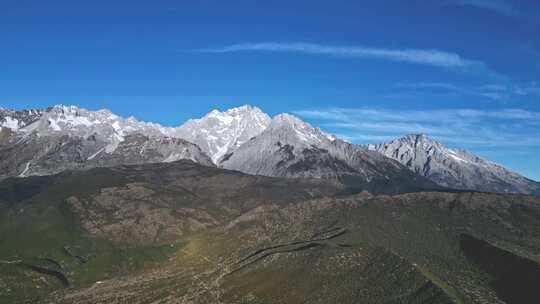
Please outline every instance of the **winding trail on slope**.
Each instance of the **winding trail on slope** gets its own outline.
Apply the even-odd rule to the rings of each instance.
[[[55,277],[56,278],[61,282],[64,287],[70,287],[70,283],[66,276],[61,272],[59,271],[27,263],[22,262],[22,263],[17,264],[19,265],[34,271],[40,273]]]
[[[275,249],[283,247],[303,244],[311,242],[318,242],[328,240],[343,235],[348,231],[346,229],[337,227],[328,231],[322,232],[315,235],[315,236],[319,236],[327,234],[337,230],[340,230],[336,233],[325,237],[315,237],[311,239],[307,240],[296,241],[287,243],[280,244],[259,249],[250,254],[236,262],[236,265],[240,264],[245,261],[254,256],[269,250]]]
[[[241,259],[235,263],[237,267],[224,275],[229,275],[257,262],[269,256],[282,253],[295,252],[327,245],[321,242],[336,238],[346,233],[347,233],[347,229],[338,227],[317,234],[320,237],[307,240],[296,241],[267,247],[259,249]]]
[[[61,272],[62,266],[56,261],[52,259],[48,258],[41,259],[55,265],[57,267],[61,270],[56,270],[28,263],[23,260],[0,260],[0,264],[5,264],[17,266],[29,269],[36,272],[51,276],[57,278],[61,282],[64,287],[70,287],[71,285],[68,279],[65,274]]]

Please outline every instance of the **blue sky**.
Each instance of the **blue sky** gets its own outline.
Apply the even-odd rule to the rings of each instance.
[[[214,108],[225,109],[244,104],[254,104],[272,115],[282,112],[292,112],[327,131],[336,133],[356,143],[377,142],[405,134],[424,132],[452,147],[466,148],[479,155],[507,166],[529,177],[540,180],[540,4],[536,1],[485,0],[399,1],[293,1],[155,1],[46,1],[0,0],[0,106],[11,108],[43,107],[59,103],[79,105],[91,109],[108,108],[119,114],[175,126],[189,118],[203,115]]]

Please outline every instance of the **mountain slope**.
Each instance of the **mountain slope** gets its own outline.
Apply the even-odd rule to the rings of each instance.
[[[185,139],[196,144],[211,157],[214,162],[218,163],[221,158],[225,155],[232,152],[253,137],[261,133],[270,123],[270,117],[258,108],[246,105],[241,107],[235,108],[222,112],[215,109],[200,119],[191,119],[179,127],[175,129],[175,135]]]
[[[123,137],[122,141],[114,144],[114,149],[111,149],[111,144],[98,135],[93,135],[86,137],[77,137],[67,135],[55,136],[39,136],[35,133],[11,138],[11,142],[0,145],[0,179],[14,176],[21,177],[36,175],[51,175],[67,170],[117,166],[125,164],[134,164],[168,162],[176,161],[182,159],[188,159],[207,166],[214,166],[208,156],[195,145],[181,139],[162,137],[150,137],[139,134],[128,135]]]
[[[224,168],[241,171],[250,174],[283,177],[306,177],[338,180],[349,186],[356,186],[358,190],[365,190],[392,193],[424,189],[436,189],[435,185],[423,178],[411,172],[399,163],[380,154],[334,138],[289,114],[281,114],[274,118],[267,129],[243,145],[235,151],[226,155],[219,164]]]
[[[406,136],[386,143],[374,145],[369,145],[368,149],[379,152],[402,163],[413,171],[420,174],[445,187],[491,192],[532,194],[540,189],[539,184],[501,166],[490,162],[463,150],[455,150],[446,147],[423,134]]]

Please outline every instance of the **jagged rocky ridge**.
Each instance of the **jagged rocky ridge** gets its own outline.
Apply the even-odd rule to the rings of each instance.
[[[380,154],[340,140],[315,128],[296,117],[288,114],[281,114],[274,118],[267,129],[240,147],[235,151],[224,156],[220,164],[223,168],[241,171],[250,174],[281,177],[312,177],[336,180],[350,186],[355,186],[360,190],[367,190],[375,192],[395,193],[405,191],[432,190],[437,188],[434,184],[409,170],[399,163]]]
[[[423,134],[409,135],[389,142],[366,146],[370,150],[377,151],[388,157],[395,159],[415,172],[422,175],[443,186],[458,189],[465,189],[491,192],[537,194],[540,189],[540,184],[524,177],[501,166],[483,159],[464,150],[450,149]]]

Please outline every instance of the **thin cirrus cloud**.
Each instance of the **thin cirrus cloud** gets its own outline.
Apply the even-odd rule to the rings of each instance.
[[[495,84],[490,84],[479,86],[466,86],[441,82],[422,82],[418,83],[403,83],[398,85],[397,87],[414,90],[438,90],[454,92],[462,95],[469,96],[486,98],[498,101],[510,99],[508,98],[515,93],[511,91],[506,86]],[[528,95],[529,92],[524,91],[522,95]]]
[[[523,15],[523,12],[516,8],[510,1],[506,0],[450,0],[445,3],[448,5],[457,6],[472,7],[476,8],[490,11],[498,14],[513,17],[519,17]]]
[[[464,58],[457,54],[433,49],[399,49],[373,48],[357,46],[333,46],[309,43],[244,43],[240,44],[234,44],[220,48],[205,50],[205,52],[218,53],[229,53],[251,51],[293,53],[349,57],[360,58],[371,58],[432,66],[443,68],[461,68],[482,67],[486,66],[481,62]]]
[[[530,95],[540,96],[540,84],[537,83],[539,82],[534,82],[530,84],[529,85],[517,87],[514,89],[514,93],[521,96]]]
[[[507,101],[515,99],[517,97],[529,96],[533,97],[540,96],[540,86],[535,82],[523,85],[511,84],[502,85],[500,84],[487,84],[476,86],[468,86],[443,82],[419,82],[417,83],[400,83],[396,86],[403,89],[418,91],[423,91],[427,90],[432,91],[445,91],[454,92],[466,96],[481,97],[499,101]]]
[[[372,143],[384,141],[408,134],[424,133],[451,146],[482,149],[490,148],[513,147],[540,147],[540,138],[532,135],[540,133],[540,113],[521,109],[482,110],[464,108],[458,109],[411,110],[380,109],[373,108],[333,108],[318,110],[303,110],[295,111],[294,114],[314,122],[326,130],[352,142],[363,143]]]

